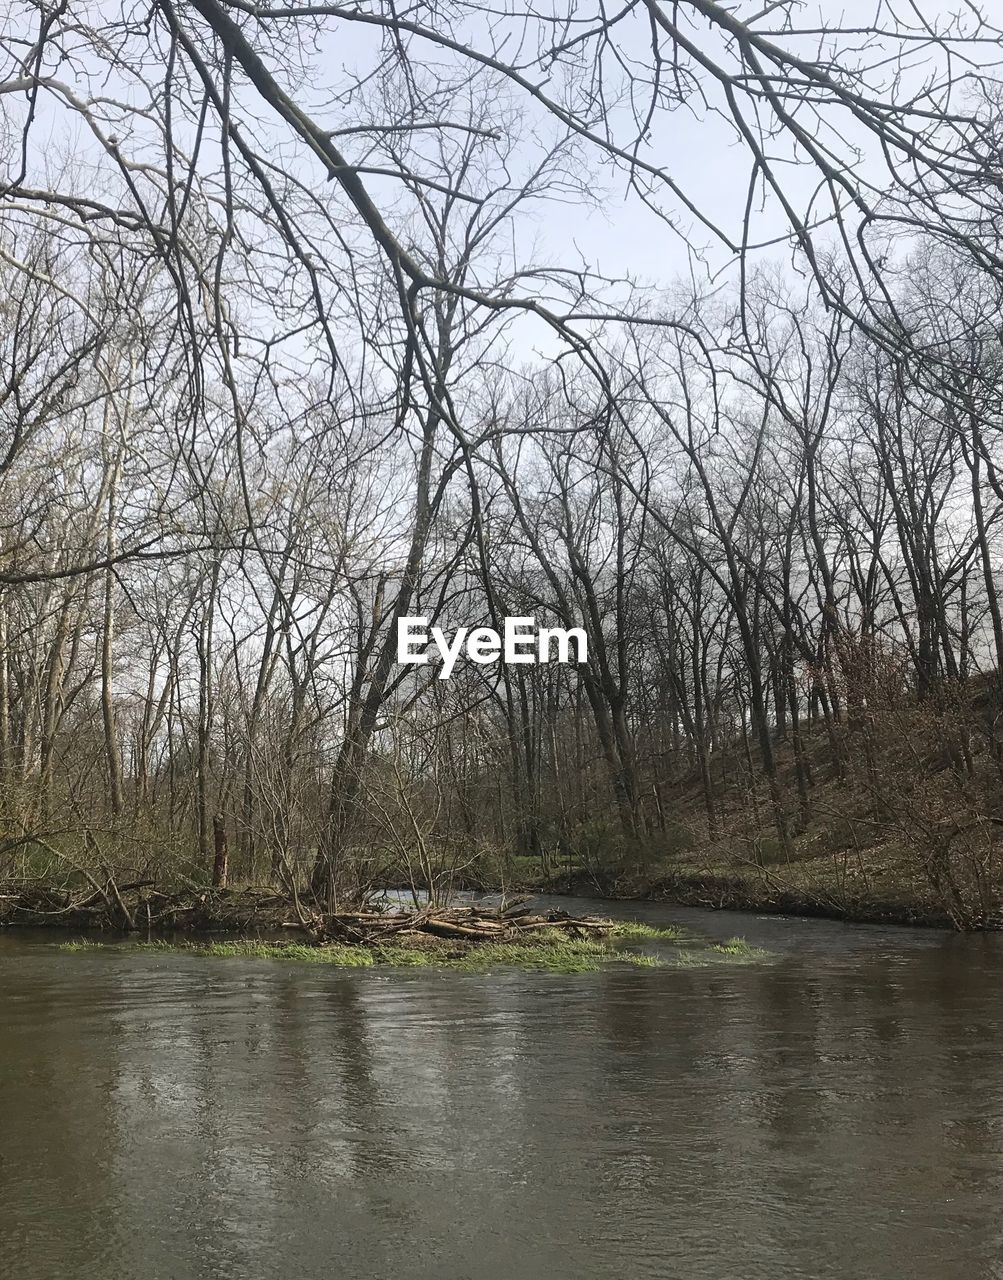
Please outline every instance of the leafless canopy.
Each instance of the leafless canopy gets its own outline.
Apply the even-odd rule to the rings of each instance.
[[[9,1],[0,28],[0,256],[3,364],[0,386],[0,753],[12,850],[39,838],[65,858],[56,829],[123,842],[127,831],[166,830],[172,857],[208,860],[214,831],[234,830],[237,867],[333,893],[347,864],[356,885],[379,872],[371,850],[421,848],[422,866],[468,867],[471,849],[585,849],[593,823],[610,823],[632,849],[673,829],[668,787],[695,770],[707,839],[720,838],[729,802],[790,856],[813,814],[812,734],[822,737],[840,783],[852,772],[845,734],[865,733],[873,831],[897,820],[877,763],[875,708],[904,691],[937,712],[974,820],[983,818],[971,748],[948,732],[943,694],[1003,659],[1003,621],[995,591],[1003,494],[1000,400],[1002,31],[987,0],[853,0],[837,16],[820,0],[573,3],[253,4],[247,0]],[[580,668],[421,680],[395,664],[396,620],[419,610],[446,623],[492,622],[520,610],[591,633],[590,660]],[[596,777],[609,803],[588,807]],[[963,885],[951,911],[973,913]]]

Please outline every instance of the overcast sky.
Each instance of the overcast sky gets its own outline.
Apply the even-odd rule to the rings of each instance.
[[[677,221],[681,234],[675,234],[637,195],[626,190],[626,178],[593,153],[585,159],[592,167],[589,184],[600,204],[572,198],[517,214],[516,259],[525,262],[531,242],[537,246],[535,257],[547,265],[596,270],[609,277],[633,276],[642,282],[667,286],[694,268],[709,280],[730,261],[727,249],[664,189],[657,198],[665,214]],[[643,157],[666,171],[695,205],[733,240],[739,240],[751,169],[750,152],[729,124],[713,113],[723,98],[710,87],[711,111],[688,103],[655,116]],[[334,128],[359,121],[359,113],[336,100],[350,71],[364,78],[373,68],[381,36],[374,29],[340,21],[328,27],[311,65],[312,88],[293,84],[289,71],[277,73],[322,125]],[[98,158],[107,163],[75,112],[53,96],[42,96],[33,132],[32,153],[39,184],[55,158],[73,156],[85,167]],[[891,22],[887,0],[849,0],[836,11],[831,4],[808,0],[796,11],[804,28],[825,24],[846,27]],[[783,138],[771,144],[771,160],[783,174],[784,188],[799,215],[807,211],[818,183],[818,173]],[[242,94],[259,145],[293,157],[287,126],[249,91]],[[886,177],[875,142],[843,117],[836,121],[845,141],[836,144],[849,165],[858,145],[865,154],[857,173],[882,186]],[[753,240],[781,240],[761,256],[791,261],[791,247],[782,243],[789,227],[774,197],[769,196],[753,217]],[[651,34],[640,16],[635,27],[617,26],[620,55],[643,57]],[[527,165],[535,152],[529,138],[534,128],[547,137],[547,117],[516,93],[526,140],[521,146]],[[119,92],[120,86],[85,82],[68,62],[57,69],[79,94]],[[844,37],[852,59],[881,62],[880,40]],[[443,53],[416,38],[410,49],[415,62],[431,67],[445,65]],[[294,161],[313,190],[328,190],[320,166],[299,158]],[[706,22],[693,23],[693,35],[714,57],[729,61],[721,43],[707,36]],[[928,19],[951,13],[958,3],[915,0],[915,7]],[[395,185],[379,179],[366,179],[378,203],[390,202]],[[731,9],[743,18],[763,10],[762,0],[743,0]],[[0,108],[23,112],[25,99],[3,95]],[[530,324],[521,344],[525,350],[539,339],[538,327]],[[358,138],[343,143],[350,160],[362,153]],[[614,110],[613,120],[628,136],[630,123],[625,113]],[[801,46],[806,55],[817,53],[816,37],[804,37]],[[894,7],[908,18],[911,0],[901,0]],[[582,5],[576,15],[586,18],[595,5]],[[825,197],[815,211],[829,212]],[[870,82],[879,87],[880,72]],[[985,54],[997,57],[998,47]]]

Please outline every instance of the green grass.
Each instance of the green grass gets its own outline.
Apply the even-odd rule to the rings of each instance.
[[[614,929],[609,932],[609,936],[627,940],[653,940],[678,942],[686,937],[685,931],[678,927],[673,926],[659,927],[637,921],[617,921]]]
[[[333,944],[318,946],[294,943],[273,943],[247,939],[205,942],[174,942],[160,941],[108,944],[83,941],[61,944],[61,951],[82,951],[106,946],[145,952],[179,954],[213,958],[234,958],[294,961],[350,968],[368,968],[376,966],[437,968],[465,972],[483,972],[503,967],[563,973],[594,972],[614,963],[646,968],[655,967],[659,962],[656,957],[636,955],[616,948],[601,940],[563,938],[557,941],[483,943],[463,950],[434,947],[387,945],[370,947]]]
[[[612,962],[634,963],[637,958],[620,952],[599,941],[580,939],[549,943],[542,945],[531,943],[488,943],[475,946],[447,966],[467,972],[480,972],[504,966],[564,973],[576,973],[597,971]]]
[[[771,952],[752,946],[743,939],[735,937],[723,943],[715,943],[697,950],[689,949],[678,951],[673,959],[673,966],[681,968],[694,968],[730,962],[749,963],[771,959]]]
[[[108,949],[195,955],[207,957],[298,960],[313,963],[328,963],[351,967],[369,967],[375,963],[373,953],[362,947],[338,946],[316,947],[304,944],[284,943],[269,943],[246,939],[228,941],[208,942],[172,942],[161,940],[144,942],[110,943],[82,940],[60,944],[59,951],[75,952]]]
[[[733,937],[722,943],[713,945],[711,950],[721,955],[744,960],[759,960],[768,958],[770,953],[764,949],[755,947],[748,943],[745,939],[738,937]]]
[[[215,958],[281,960],[348,968],[396,967],[403,968],[431,968],[479,974],[501,968],[569,974],[595,972],[615,964],[647,969],[665,967],[689,968],[730,961],[749,962],[767,958],[769,953],[738,938],[657,955],[622,949],[606,939],[570,938],[561,935],[524,941],[485,943],[455,949],[446,944],[428,946],[383,944],[371,947],[340,944],[313,945],[290,942],[271,942],[248,939],[208,941],[106,943],[81,939],[60,944],[60,951],[79,952],[103,948]],[[686,935],[676,928],[662,928],[625,921],[612,935],[618,940],[652,940],[677,942]]]
[[[238,939],[225,941],[172,943],[164,941],[143,942],[132,944],[135,950],[192,955],[217,958],[276,959],[328,964],[343,967],[371,967],[377,962],[374,951],[367,948],[340,944],[318,946],[296,943],[272,943],[249,939]]]

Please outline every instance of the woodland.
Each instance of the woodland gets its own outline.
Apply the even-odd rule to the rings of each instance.
[[[100,905],[133,926],[139,903],[259,891],[284,903],[363,906],[387,885],[445,901],[457,890],[560,887],[940,920],[968,930],[1003,920],[1003,202],[1001,38],[989,0],[854,5],[658,0],[624,6],[376,0],[258,4],[248,0],[8,0],[0,24],[0,917],[52,918]],[[397,661],[397,622],[415,615],[451,631],[521,616],[588,634],[587,661],[524,666],[458,661],[449,678]]]

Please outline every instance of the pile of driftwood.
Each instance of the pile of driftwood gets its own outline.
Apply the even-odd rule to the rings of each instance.
[[[309,931],[318,939],[374,946],[403,939],[433,938],[462,943],[501,942],[561,937],[579,938],[600,936],[615,927],[614,922],[591,916],[573,916],[560,909],[539,910],[522,903],[503,908],[480,905],[429,905],[412,910],[366,911],[347,911],[315,918]]]
[[[0,924],[165,934],[178,933],[210,933],[259,934],[295,931],[318,943],[332,941],[372,946],[399,941],[440,941],[469,944],[537,939],[599,937],[613,927],[612,922],[593,916],[577,917],[559,909],[540,910],[520,901],[501,908],[482,905],[423,905],[408,910],[389,903],[325,914],[296,899],[266,888],[160,891],[152,881],[120,883],[95,879],[85,887],[69,888],[36,884],[0,889]]]

